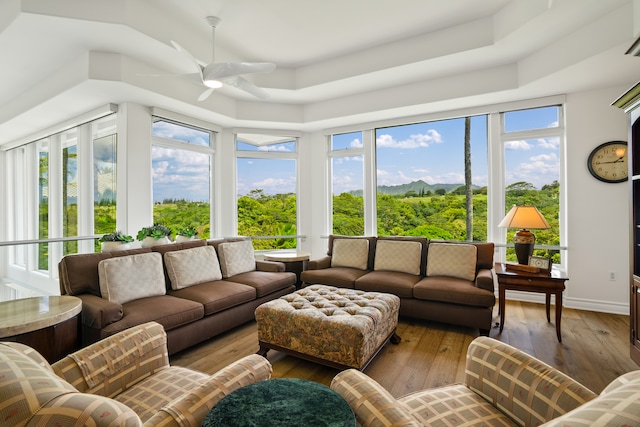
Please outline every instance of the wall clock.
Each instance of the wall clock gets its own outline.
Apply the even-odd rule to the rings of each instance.
[[[587,165],[590,173],[598,180],[608,183],[615,183],[627,181],[628,176],[627,149],[627,142],[623,141],[610,141],[604,143],[593,149],[588,158]]]

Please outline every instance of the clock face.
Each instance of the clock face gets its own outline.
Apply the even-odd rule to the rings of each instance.
[[[627,148],[627,143],[624,141],[611,141],[600,145],[593,150],[589,156],[587,164],[590,173],[596,178],[601,181],[609,183],[614,183],[626,181],[628,177]]]

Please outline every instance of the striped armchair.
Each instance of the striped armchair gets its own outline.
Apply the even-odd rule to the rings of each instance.
[[[355,412],[358,423],[363,426],[392,426],[396,427],[425,426],[563,426],[640,426],[640,371],[635,371],[621,376],[607,387],[599,396],[561,372],[515,348],[488,337],[479,337],[470,344],[467,354],[465,383],[415,392],[397,399],[392,396],[376,382],[361,372],[351,369],[340,373],[333,379],[331,387],[344,397]]]
[[[74,353],[51,365],[34,350],[22,344],[7,342],[0,343],[0,418],[5,426],[87,426],[199,426],[211,408],[227,394],[245,385],[270,378],[272,372],[270,363],[261,356],[251,355],[237,361],[213,375],[169,365],[165,331],[159,323],[150,322],[125,330]]]

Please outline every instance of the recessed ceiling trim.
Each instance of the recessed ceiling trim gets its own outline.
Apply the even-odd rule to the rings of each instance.
[[[87,112],[73,118],[18,139],[0,146],[0,150],[5,151],[42,139],[78,126],[91,121],[96,120],[118,111],[118,105],[111,103]]]

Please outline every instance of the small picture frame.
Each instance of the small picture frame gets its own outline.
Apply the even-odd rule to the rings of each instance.
[[[552,261],[550,258],[538,256],[529,256],[528,263],[529,266],[533,266],[538,268],[542,271],[546,272],[550,272],[552,267]]]

